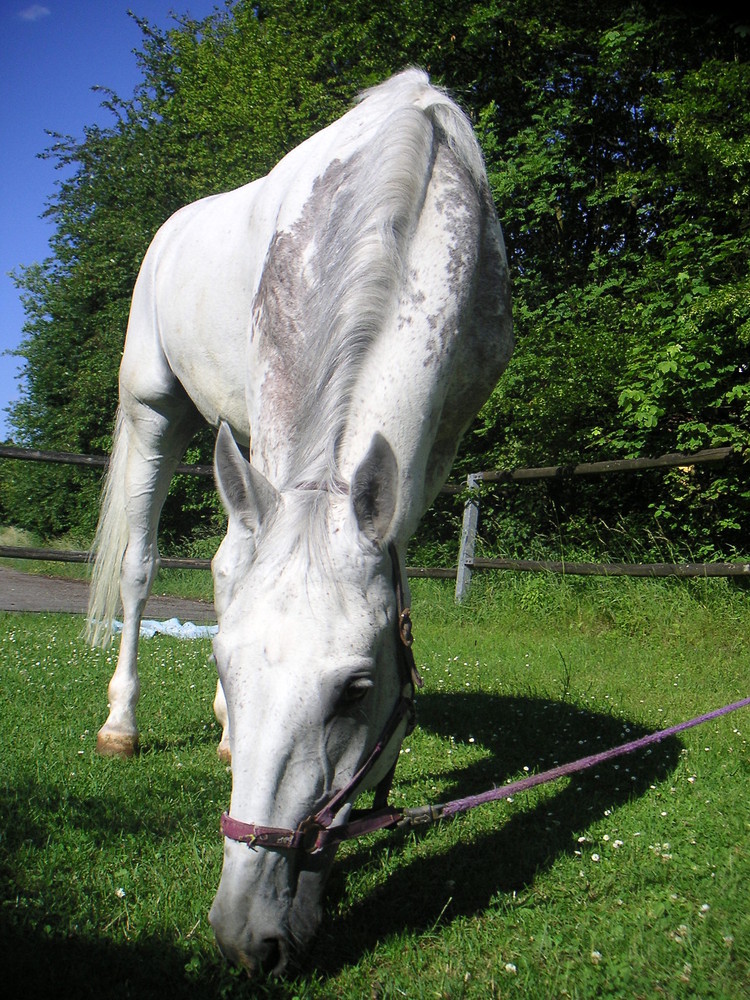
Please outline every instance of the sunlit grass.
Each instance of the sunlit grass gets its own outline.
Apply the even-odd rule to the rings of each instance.
[[[218,818],[229,799],[230,778],[214,754],[219,733],[210,710],[215,680],[207,641],[183,643],[162,636],[142,642],[141,756],[128,762],[101,759],[94,752],[95,731],[106,715],[106,690],[115,651],[90,651],[80,642],[80,620],[70,616],[0,615],[0,750],[2,915],[0,937],[8,980],[21,976],[26,997],[352,997],[689,997],[738,999],[748,995],[748,709],[616,763],[484,808],[415,836],[380,835],[342,847],[329,884],[327,914],[308,966],[290,982],[251,982],[226,967],[216,950],[206,918],[222,865]],[[417,659],[426,683],[418,701],[419,725],[402,750],[393,795],[395,803],[413,805],[465,795],[659,729],[747,695],[750,610],[746,594],[721,581],[686,584],[651,581],[563,581],[542,577],[478,576],[468,604],[455,607],[450,584],[416,580],[412,586]]]

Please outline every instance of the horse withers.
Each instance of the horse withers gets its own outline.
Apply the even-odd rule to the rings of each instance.
[[[220,750],[232,766],[231,818],[251,829],[298,830],[327,803],[336,802],[331,825],[346,824],[355,797],[392,770],[409,718],[392,715],[410,683],[402,671],[394,580],[402,581],[406,543],[447,477],[462,435],[493,388],[513,349],[507,261],[480,151],[467,118],[420,70],[409,70],[368,91],[346,115],[290,152],[267,176],[234,191],[202,200],[179,211],[160,229],[145,257],[135,288],[120,375],[120,403],[96,543],[89,618],[92,641],[107,643],[120,589],[124,622],[117,665],[108,690],[110,713],[98,735],[99,752],[127,756],[138,750],[136,655],[140,620],[158,563],[158,516],[177,463],[202,420],[218,428],[214,473],[228,516],[228,530],[212,563],[219,630],[213,646],[219,675],[215,709],[223,728]],[[313,852],[235,840],[225,825],[224,867],[210,918],[223,953],[234,962],[281,972],[293,954],[310,943],[320,922],[322,891],[336,846]],[[386,727],[390,733],[377,762],[355,779]]]

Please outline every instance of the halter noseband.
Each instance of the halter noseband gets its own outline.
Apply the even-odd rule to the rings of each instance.
[[[413,642],[410,609],[404,606],[404,592],[399,559],[393,542],[387,548],[392,564],[393,583],[397,605],[397,660],[401,693],[379,737],[367,758],[345,787],[335,792],[322,809],[304,819],[294,830],[247,823],[235,819],[225,812],[221,816],[221,830],[225,837],[250,846],[302,851],[313,854],[366,833],[396,825],[402,818],[402,811],[387,805],[397,760],[377,785],[372,808],[364,810],[352,810],[348,823],[332,827],[335,817],[345,803],[355,797],[357,791],[386,750],[402,722],[407,719],[407,734],[413,730],[415,723],[414,688],[423,686],[411,648]]]

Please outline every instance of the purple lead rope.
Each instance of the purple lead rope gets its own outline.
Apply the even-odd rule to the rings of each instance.
[[[439,804],[412,808],[396,808],[387,804],[395,764],[377,786],[373,807],[363,810],[352,809],[346,822],[336,824],[337,815],[356,795],[359,788],[375,766],[401,724],[406,720],[408,733],[413,727],[413,688],[423,686],[411,651],[412,639],[409,609],[405,607],[399,557],[392,543],[389,547],[397,607],[397,656],[401,685],[401,695],[378,741],[363,765],[345,787],[335,792],[325,806],[306,818],[294,829],[267,826],[238,820],[225,812],[221,818],[221,831],[226,838],[256,848],[298,851],[314,854],[348,840],[379,830],[423,826],[461,813],[483,804],[508,798],[512,795],[560,778],[571,775],[661,741],[685,730],[750,705],[750,697],[660,731],[645,736],[613,748],[479,794]],[[299,488],[315,488],[307,483]]]
[[[444,804],[404,810],[403,816],[405,825],[429,823],[441,818],[449,817],[489,802],[501,800],[539,785],[583,771],[597,765],[664,740],[682,731],[720,717],[750,704],[749,697],[660,731],[639,738],[606,751],[591,755],[546,771],[479,794],[454,800]]]
[[[361,811],[353,810],[348,823],[329,825],[333,817],[329,808],[305,822],[296,830],[265,827],[241,822],[224,813],[221,822],[222,833],[228,838],[246,844],[252,848],[265,847],[314,853],[357,837],[384,829],[421,827],[467,811],[483,804],[506,799],[516,794],[563,777],[569,776],[664,740],[681,732],[750,705],[749,697],[692,719],[603,751],[479,794],[453,800],[446,803],[410,808],[383,807]],[[341,795],[332,800],[338,805]]]

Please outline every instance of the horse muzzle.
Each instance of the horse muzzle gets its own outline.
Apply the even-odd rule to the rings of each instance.
[[[322,918],[322,898],[327,875],[335,852],[325,852],[327,858],[317,857],[313,870],[299,870],[292,855],[269,851],[257,852],[261,857],[252,857],[255,852],[243,845],[235,845],[240,857],[225,858],[225,867],[209,916],[219,949],[228,961],[244,968],[251,974],[259,973],[280,976],[303,958],[314,940]],[[258,869],[252,864],[259,861]],[[248,870],[248,862],[254,870]]]
[[[225,905],[218,894],[209,915],[219,949],[224,957],[232,964],[242,967],[251,975],[258,973],[280,976],[287,970],[293,949],[288,928],[268,914],[254,912],[257,908],[250,905],[250,912],[237,912]]]

